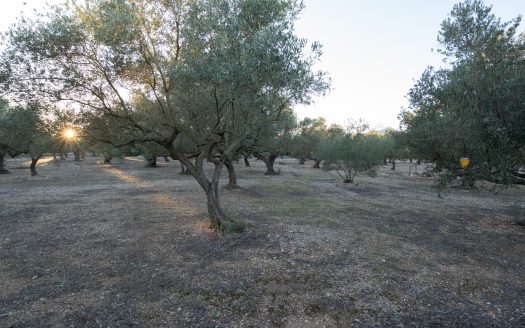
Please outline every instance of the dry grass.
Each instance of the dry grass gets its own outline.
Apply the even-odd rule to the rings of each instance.
[[[96,164],[100,160],[88,156],[83,162],[49,161],[38,167],[40,176],[31,178],[23,160],[7,161],[12,174],[0,177],[0,327],[246,327],[429,326],[514,327],[525,326],[525,228],[516,224],[516,205],[524,202],[525,189],[509,189],[497,193],[450,190],[440,198],[430,189],[432,180],[411,174],[409,163],[399,163],[395,172],[382,167],[377,178],[360,177],[355,185],[343,185],[334,174],[298,164],[293,159],[278,159],[281,176],[264,176],[264,164],[254,161],[251,168],[236,165],[241,190],[223,191],[222,202],[229,215],[247,226],[246,232],[218,237],[209,230],[204,195],[192,177],[179,175],[178,162],[159,162],[160,168],[148,169],[133,158],[117,161],[111,166]]]

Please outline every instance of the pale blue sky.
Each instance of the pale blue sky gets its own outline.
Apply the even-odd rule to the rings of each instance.
[[[442,57],[432,53],[431,49],[437,47],[436,37],[441,23],[457,0],[304,0],[306,7],[297,25],[298,34],[311,40],[316,40],[324,44],[324,55],[318,67],[329,72],[333,82],[333,92],[322,98],[316,99],[316,103],[310,106],[297,108],[300,117],[308,116],[313,117],[324,116],[329,122],[344,124],[348,118],[364,118],[373,128],[398,127],[397,115],[402,106],[406,106],[405,94],[427,65],[440,66]],[[33,7],[40,8],[47,2],[60,4],[61,0],[22,0],[18,1],[2,1],[0,16],[0,30],[5,31],[23,9],[29,13]],[[525,0],[486,0],[485,3],[493,5],[493,12],[504,20],[508,20],[516,16],[525,14]],[[525,30],[523,23],[519,31]]]
[[[299,35],[321,42],[324,47],[323,59],[318,67],[329,72],[333,81],[333,91],[323,99],[317,99],[316,104],[303,108],[298,108],[299,115],[312,117],[323,116],[330,122],[344,123],[349,118],[364,118],[373,128],[398,127],[397,115],[402,107],[407,105],[405,94],[428,65],[441,66],[441,56],[430,51],[438,46],[436,39],[441,24],[457,1],[446,0],[305,0],[306,7],[301,18],[296,27]],[[525,14],[525,1],[511,0],[494,0],[484,2],[493,5],[493,12],[504,20],[508,20],[516,16]],[[523,23],[519,31],[524,30]]]

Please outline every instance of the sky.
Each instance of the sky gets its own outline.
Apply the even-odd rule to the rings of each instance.
[[[442,65],[442,56],[431,50],[438,48],[437,37],[441,22],[445,19],[457,0],[304,0],[305,8],[296,26],[297,34],[311,41],[319,41],[323,46],[323,56],[315,68],[327,71],[332,80],[332,90],[327,96],[315,98],[314,104],[296,107],[299,117],[325,117],[329,123],[337,123],[345,125],[348,119],[364,119],[374,129],[395,128],[399,126],[397,116],[402,107],[408,106],[405,95],[427,66],[431,65],[436,67]],[[3,2],[0,14],[0,31],[5,31],[22,11],[31,13],[33,8],[41,9],[47,3],[61,3],[61,0],[12,0]],[[492,4],[494,14],[506,21],[519,15],[525,15],[525,0],[486,0],[485,4]],[[524,31],[524,23],[519,30]]]

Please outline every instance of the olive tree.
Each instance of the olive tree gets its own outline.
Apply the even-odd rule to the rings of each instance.
[[[270,125],[261,126],[260,129],[257,133],[257,138],[254,140],[249,148],[255,157],[263,161],[266,167],[265,175],[277,175],[280,173],[275,170],[274,165],[276,158],[281,155],[290,154],[292,146],[292,137],[296,127],[297,120],[295,115],[291,109],[287,109],[282,112],[279,120]]]
[[[492,12],[492,8],[477,0],[468,0],[454,6],[448,18],[443,21],[438,39],[441,45],[440,51],[450,63],[450,67],[440,69],[428,68],[409,92],[410,108],[401,113],[401,122],[406,130],[409,145],[417,155],[434,161],[440,176],[438,187],[458,183],[473,188],[477,180],[487,180],[498,183],[512,184],[520,167],[524,165],[525,133],[525,94],[522,90],[525,86],[525,38],[516,34],[521,18],[502,23]],[[466,168],[461,168],[459,161],[461,157],[468,157],[471,164]]]
[[[325,119],[321,117],[314,119],[306,117],[298,123],[298,133],[293,137],[292,154],[299,158],[300,164],[304,164],[305,160],[308,159],[314,160],[314,168],[320,168],[320,163],[321,161],[319,157],[318,151],[320,143],[323,139],[327,137],[328,133]]]
[[[9,106],[7,101],[2,100],[0,103],[0,173],[10,173],[4,166],[4,159],[6,155],[15,156],[23,154],[31,156],[30,169],[32,177],[37,175],[36,164],[43,154],[51,149],[52,144],[51,129],[50,121],[43,118],[43,108],[37,104],[32,103],[25,106]]]
[[[102,138],[117,146],[153,142],[166,149],[172,158],[180,160],[206,193],[208,211],[212,227],[218,231],[223,231],[226,217],[220,204],[218,183],[224,162],[232,159],[247,139],[257,138],[254,132],[279,120],[282,111],[298,103],[308,103],[313,94],[323,93],[327,88],[325,74],[311,70],[321,53],[319,43],[313,43],[307,55],[304,50],[308,43],[294,34],[294,23],[302,7],[296,0],[220,0],[212,1],[156,0],[88,0],[68,7],[52,7],[41,19],[22,19],[9,30],[0,74],[5,88],[12,96],[33,97],[40,100],[72,105],[100,120],[106,120],[111,128],[99,131]],[[196,148],[190,154],[182,148],[183,140],[190,140]],[[209,176],[204,168],[204,162],[212,163],[214,168]]]
[[[375,174],[374,167],[380,164],[382,159],[382,154],[380,140],[376,135],[366,135],[362,133],[353,134],[347,132],[346,134],[323,140],[320,145],[320,158],[324,161],[323,168],[328,170],[334,168],[344,183],[353,183],[356,175],[360,173],[368,173],[372,175]]]

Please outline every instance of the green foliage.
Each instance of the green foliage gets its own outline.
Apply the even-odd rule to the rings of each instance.
[[[328,133],[325,119],[321,117],[316,119],[306,118],[298,123],[298,133],[293,137],[292,144],[292,155],[302,160],[305,159],[318,159],[319,157],[318,151],[321,141],[328,136]]]
[[[519,17],[504,24],[491,13],[491,8],[476,0],[469,0],[456,5],[447,19],[442,23],[439,38],[442,47],[441,52],[450,64],[450,68],[436,70],[429,67],[409,92],[410,109],[402,112],[399,117],[407,132],[407,142],[415,157],[435,160],[437,171],[441,172],[437,186],[441,188],[451,184],[459,183],[469,187],[475,186],[475,182],[481,179],[506,184],[513,183],[515,174],[525,162],[523,150],[525,146],[525,60],[525,39],[515,34],[520,21]],[[467,169],[462,169],[458,163],[461,157],[470,157],[471,163]]]
[[[406,132],[393,130],[394,129],[388,129],[381,137],[380,135],[382,150],[384,154],[384,158],[389,158],[393,160],[404,158],[408,158],[412,155],[408,149],[407,138]]]
[[[380,164],[383,156],[381,145],[381,140],[376,135],[365,135],[360,133],[356,134],[349,133],[322,141],[320,147],[320,157],[325,161],[323,165],[325,169],[335,168],[339,175],[345,183],[350,183],[354,181],[355,176],[359,173],[369,172],[369,174],[373,176],[374,167]]]
[[[25,153],[30,155],[42,153],[48,149],[50,141],[49,129],[42,117],[42,108],[35,104],[31,104],[26,106],[10,106],[7,102],[3,101],[0,105],[0,152],[14,156]]]
[[[0,81],[4,90],[21,102],[34,99],[41,103],[71,104],[87,116],[91,133],[99,142],[108,143],[116,147],[154,143],[163,148],[174,158],[180,159],[201,186],[214,206],[208,206],[213,227],[220,227],[218,216],[222,216],[217,194],[213,195],[217,187],[222,167],[226,161],[232,161],[245,146],[260,145],[268,152],[286,142],[281,132],[286,131],[287,117],[284,113],[295,104],[309,104],[313,95],[322,94],[330,87],[325,73],[314,71],[313,66],[320,58],[321,46],[315,42],[306,50],[307,42],[295,35],[294,24],[302,7],[300,2],[293,0],[201,0],[191,1],[169,0],[89,0],[52,8],[35,20],[23,19],[11,28],[5,41],[5,49],[0,57]],[[215,164],[215,171],[211,179],[204,174],[203,164],[205,160]],[[185,147],[178,147],[183,139],[195,150],[188,154]]]

